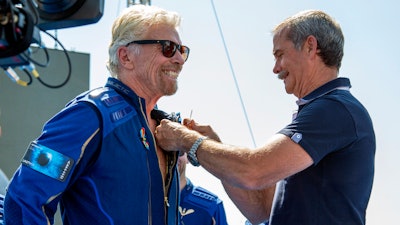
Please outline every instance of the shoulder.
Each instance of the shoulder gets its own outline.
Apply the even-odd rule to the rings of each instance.
[[[95,109],[95,111],[99,111],[104,123],[113,123],[119,124],[125,122],[137,114],[134,106],[127,101],[122,95],[112,88],[108,87],[100,87],[102,88],[97,88],[79,95],[74,101],[71,101],[70,105],[77,103],[90,103],[88,105]]]
[[[315,100],[304,106],[300,111],[298,115],[305,121],[315,122],[321,120],[327,122],[331,122],[332,126],[339,125],[347,124],[349,125],[361,121],[365,120],[366,122],[370,121],[370,117],[368,112],[365,108],[349,91],[339,90],[335,90],[330,93],[323,96]]]
[[[193,186],[189,195],[183,200],[189,203],[194,203],[194,204],[206,207],[209,207],[213,205],[217,205],[221,203],[222,202],[218,197],[217,195],[206,189],[202,187],[198,186]]]
[[[219,197],[208,190],[204,188],[200,187],[196,186],[198,187],[194,187],[191,189],[186,189],[187,193],[182,192],[181,197],[180,207],[183,209],[190,209],[195,211],[197,215],[198,215],[202,213],[207,213],[204,215],[209,215],[211,216],[218,212],[222,205],[222,201],[218,198]]]
[[[198,198],[204,199],[206,200],[215,202],[220,201],[217,195],[216,195],[210,191],[202,187],[198,186],[196,188],[196,185],[193,189],[192,194]]]
[[[353,119],[353,111],[349,110],[349,108],[356,107],[353,103],[348,102],[348,100],[341,98],[336,95],[326,95],[314,100],[306,105],[300,109],[294,121],[304,124],[312,124],[318,127],[326,127],[327,124],[323,123],[329,123],[334,126],[342,126],[343,124],[350,123]]]
[[[77,102],[84,101],[95,103],[98,102],[103,102],[106,104],[110,104],[118,102],[123,100],[122,96],[119,95],[114,89],[107,87],[100,87],[85,92],[79,95],[74,99],[67,104],[68,107],[68,105],[72,105]]]

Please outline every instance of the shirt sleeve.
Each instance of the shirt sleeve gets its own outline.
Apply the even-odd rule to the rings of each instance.
[[[356,139],[356,130],[354,125],[354,121],[350,113],[344,105],[338,101],[327,98],[321,98],[315,100],[307,105],[299,111],[297,117],[292,122],[279,132],[291,138],[295,142],[299,144],[312,158],[315,164],[316,164],[329,153],[340,150],[347,146]]]
[[[99,119],[95,110],[86,103],[78,103],[64,109],[48,121],[44,126],[41,135],[34,141],[30,144],[20,166],[13,177],[8,188],[5,204],[5,224],[52,224],[54,215],[57,209],[57,205],[60,197],[64,191],[73,181],[73,177],[78,175],[83,167],[82,163],[87,163],[90,161],[83,158],[92,156],[97,148],[97,144],[100,139],[98,133],[100,125]],[[52,173],[57,170],[61,171],[63,179],[58,179]],[[69,170],[65,170],[66,166],[58,161],[70,162]]]

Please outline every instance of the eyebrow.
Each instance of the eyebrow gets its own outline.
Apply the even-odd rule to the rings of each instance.
[[[283,51],[282,49],[274,49],[276,50],[272,50],[274,51],[272,52],[275,57],[278,53],[279,53]]]

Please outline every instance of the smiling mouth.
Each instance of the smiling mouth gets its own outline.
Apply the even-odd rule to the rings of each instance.
[[[179,75],[179,72],[173,71],[163,71],[164,74],[172,78],[177,79]]]

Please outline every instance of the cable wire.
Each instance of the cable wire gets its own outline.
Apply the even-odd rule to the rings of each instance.
[[[32,82],[33,81],[31,73],[26,69],[23,69],[23,72],[27,75],[28,79],[28,80],[24,86],[29,86]]]
[[[35,52],[31,52],[31,48],[30,50],[27,54],[27,52],[20,53],[25,57],[25,60],[30,62],[38,66],[42,67],[46,67],[48,66],[50,61],[50,57],[48,51],[46,47],[42,45],[41,45],[39,46],[38,46]],[[45,59],[44,63],[42,63],[33,59],[31,56],[32,55],[38,52],[39,50],[43,50],[43,51],[45,55]]]
[[[231,71],[236,87],[239,97],[243,111],[248,127],[253,143],[254,147],[256,147],[256,143],[248,117],[245,106],[243,101],[238,83],[236,77],[230,57],[229,52],[227,48],[222,30],[218,17],[214,4],[214,2],[215,1],[211,0],[211,2],[213,10],[217,23],[221,37],[224,47],[229,64]]]
[[[60,84],[58,85],[51,85],[47,83],[46,83],[37,75],[35,76],[41,84],[49,88],[59,88],[65,85],[69,80],[71,76],[72,71],[71,66],[72,68],[71,61],[69,55],[67,51],[60,41],[54,36],[52,35],[48,32],[44,30],[41,30],[45,33],[52,38],[53,38],[54,41],[58,43],[61,47],[62,48],[67,60],[68,66],[68,70],[66,79]],[[47,57],[47,52],[46,55]]]

